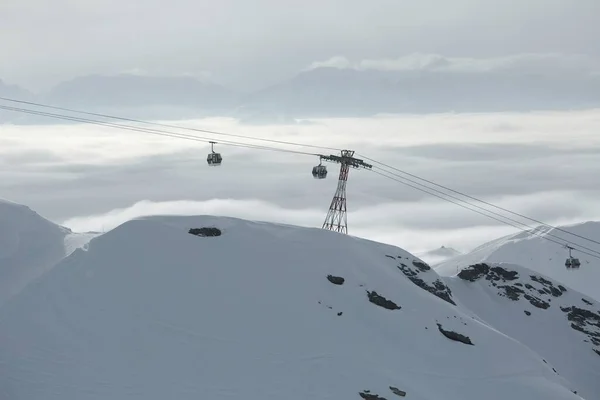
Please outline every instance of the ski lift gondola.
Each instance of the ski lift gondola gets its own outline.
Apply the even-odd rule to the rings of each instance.
[[[565,260],[565,265],[567,269],[578,269],[580,266],[580,260],[577,258],[572,257],[571,253],[573,249],[571,246],[566,245],[565,247],[569,250],[569,257]]]
[[[209,166],[218,166],[221,164],[222,160],[222,156],[218,153],[214,152],[214,147],[213,147],[216,142],[210,142],[211,146],[211,153],[208,154],[207,158],[207,162]]]
[[[313,177],[316,179],[322,179],[326,178],[328,172],[326,166],[322,165],[322,162],[320,161],[319,165],[313,167],[312,172]]]

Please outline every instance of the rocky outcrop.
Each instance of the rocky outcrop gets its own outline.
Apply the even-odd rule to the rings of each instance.
[[[330,275],[327,275],[327,279],[332,283],[336,285],[343,285],[345,281],[346,280],[342,277]]]
[[[374,394],[370,393],[370,390],[364,390],[363,392],[359,392],[360,397],[366,400],[387,400],[387,399],[376,394]]]
[[[396,395],[401,397],[405,397],[406,396],[406,392],[399,389],[395,387],[391,386],[389,387],[393,394],[394,393]]]
[[[474,345],[469,337],[453,331],[444,330],[441,325],[442,324],[437,323],[438,329],[444,336],[452,340],[460,342],[469,345]]]
[[[571,323],[571,328],[586,334],[591,342],[596,346],[600,346],[600,313],[595,312],[574,306],[570,307],[561,307],[561,310],[567,314],[567,318]]]
[[[221,230],[215,227],[204,227],[200,228],[193,228],[188,231],[188,233],[189,233],[196,236],[205,237],[216,237],[221,235],[222,234]]]
[[[402,308],[392,301],[387,299],[376,292],[374,291],[371,292],[367,291],[368,298],[370,302],[388,310],[397,310]]]
[[[450,288],[446,286],[444,282],[438,278],[429,283],[419,275],[426,273],[429,273],[432,269],[426,264],[416,260],[412,263],[415,267],[409,267],[408,265],[401,263],[397,268],[404,273],[407,278],[416,285],[451,304],[456,305],[452,298],[452,294]]]

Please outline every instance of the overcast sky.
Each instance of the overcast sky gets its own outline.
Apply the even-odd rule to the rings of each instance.
[[[294,3],[277,0],[170,0],[53,0],[1,0],[0,5],[0,79],[36,90],[44,89],[59,81],[83,74],[133,71],[167,75],[192,74],[201,77],[209,76],[214,80],[239,89],[254,89],[285,78],[314,63],[339,56],[358,62],[364,59],[393,59],[415,53],[436,54],[451,57],[487,58],[529,53],[600,56],[598,41],[600,34],[600,2],[596,0],[424,0],[420,1],[390,0],[306,0]]]

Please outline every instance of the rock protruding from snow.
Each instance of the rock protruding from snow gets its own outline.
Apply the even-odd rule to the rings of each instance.
[[[390,385],[390,390],[396,395],[400,397],[404,397],[406,396],[406,392],[399,389],[395,387],[391,386]]]
[[[452,298],[451,290],[447,287],[441,278],[425,263],[419,260],[412,260],[412,266],[409,266],[401,262],[397,267],[409,280],[422,289],[440,298],[453,305],[456,305]]]
[[[506,297],[514,301],[518,301],[522,296],[532,305],[541,309],[546,309],[550,307],[549,301],[544,301],[540,296],[549,295],[553,297],[559,297],[567,290],[561,285],[555,285],[550,281],[540,276],[534,275],[530,275],[531,282],[536,282],[536,287],[529,283],[513,282],[519,278],[518,272],[513,270],[508,270],[500,266],[491,266],[484,263],[473,265],[462,270],[457,276],[461,279],[471,282],[474,282],[482,278],[491,282],[492,286],[498,288],[498,294]]]
[[[442,325],[438,323],[437,322],[438,329],[444,336],[452,340],[460,342],[469,345],[474,345],[469,337],[464,335],[457,332],[452,331],[443,329]]]
[[[592,343],[600,348],[600,313],[575,306],[569,307],[561,307],[561,310],[566,313],[568,320],[572,322],[571,327],[576,330],[581,332],[587,335]]]
[[[383,296],[379,295],[376,291],[372,291],[372,292],[367,291],[368,298],[370,302],[383,308],[390,310],[398,310],[402,308],[392,301],[387,299]]]
[[[336,285],[343,285],[345,281],[346,280],[342,277],[330,275],[327,275],[327,279],[332,283]]]
[[[222,234],[221,230],[215,227],[205,227],[201,228],[191,228],[188,232],[193,235],[203,237],[216,237],[221,235]]]

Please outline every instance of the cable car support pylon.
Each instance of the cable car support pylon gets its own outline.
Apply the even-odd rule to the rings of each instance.
[[[361,159],[353,158],[354,150],[342,150],[340,156],[334,155],[320,155],[320,160],[337,163],[340,164],[340,170],[338,184],[325,220],[322,229],[330,230],[345,234],[348,234],[347,221],[346,192],[346,185],[348,180],[350,168],[357,168],[371,169],[372,165],[366,163]]]

